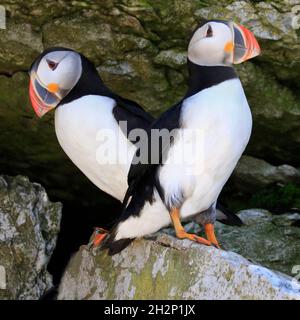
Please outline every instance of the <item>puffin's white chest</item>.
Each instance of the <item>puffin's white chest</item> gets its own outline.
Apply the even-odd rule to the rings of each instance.
[[[116,198],[122,200],[127,188],[127,174],[135,148],[126,138],[121,131],[112,113],[115,102],[113,99],[106,97],[89,95],[81,98],[59,107],[55,112],[55,129],[58,140],[62,148],[75,165],[98,187]]]
[[[161,182],[166,193],[166,197],[171,204],[178,197],[183,196],[184,202],[181,208],[181,213],[183,217],[191,215],[208,208],[217,198],[221,190],[237,163],[249,140],[252,126],[252,116],[239,79],[233,79],[212,87],[192,96],[185,101],[181,113],[181,128],[169,153],[166,165],[162,167],[159,173]]]

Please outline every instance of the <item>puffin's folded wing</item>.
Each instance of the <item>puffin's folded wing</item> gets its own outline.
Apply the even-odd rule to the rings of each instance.
[[[182,101],[161,115],[161,117],[154,121],[147,131],[147,143],[146,141],[147,148],[138,148],[133,159],[128,175],[128,189],[123,202],[124,209],[127,206],[129,198],[136,193],[140,195],[143,194],[145,199],[148,200],[153,196],[154,185],[156,187],[163,200],[163,194],[159,182],[156,177],[156,174],[159,167],[165,160],[175,135],[170,134],[173,130],[179,128],[180,120],[180,112],[182,104]],[[141,152],[147,152],[147,155],[142,155]],[[136,201],[134,196],[130,201]],[[147,161],[142,162],[140,160],[142,159]],[[162,135],[159,134],[164,130]],[[159,135],[160,139],[156,139]],[[154,141],[158,143],[153,143]]]
[[[138,142],[134,130],[142,130],[146,132],[151,124],[155,119],[148,113],[137,103],[123,98],[118,96],[115,96],[116,105],[113,109],[113,113],[114,117],[123,133],[127,138],[129,140],[134,144]]]
[[[116,96],[115,99],[117,103],[117,107],[115,111],[117,116],[119,115],[119,117],[129,121],[130,122],[136,123],[136,125],[129,126],[133,129],[138,128],[148,129],[149,125],[156,119],[153,117],[147,112],[137,103],[133,101],[123,98],[119,96]]]

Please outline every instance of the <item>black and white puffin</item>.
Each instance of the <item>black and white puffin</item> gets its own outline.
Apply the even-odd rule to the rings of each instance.
[[[58,140],[62,148],[76,166],[98,187],[122,202],[127,188],[127,175],[132,158],[136,150],[134,143],[130,138],[129,133],[134,129],[145,129],[155,119],[147,113],[136,103],[123,98],[115,94],[104,85],[93,63],[80,53],[67,48],[56,47],[45,50],[35,61],[32,65],[29,72],[30,78],[29,94],[32,105],[37,115],[41,117],[51,110],[55,108],[55,129]],[[103,238],[97,238],[95,244]]]
[[[168,131],[175,130],[173,134],[163,141],[155,158],[160,160],[156,163],[139,163],[133,162],[128,175],[128,188],[124,201],[124,210],[118,222],[101,248],[108,248],[111,255],[122,250],[134,239],[157,231],[172,221],[177,237],[186,238],[207,245],[219,246],[214,231],[214,224],[217,215],[216,204],[219,195],[241,156],[249,140],[252,127],[252,115],[242,85],[232,65],[243,62],[260,54],[260,47],[254,36],[248,29],[235,23],[221,20],[210,20],[201,24],[192,35],[188,48],[189,87],[184,99],[168,110],[151,125],[151,133],[163,129]],[[194,234],[186,233],[180,221],[194,219],[204,226],[207,239]],[[149,160],[157,150],[149,149]],[[140,156],[140,150],[136,157]]]

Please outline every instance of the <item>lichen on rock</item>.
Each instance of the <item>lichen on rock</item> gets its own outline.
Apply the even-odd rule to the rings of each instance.
[[[300,235],[300,228],[296,225],[300,223],[300,214],[291,212],[279,215],[272,215],[269,211],[261,209],[247,209],[239,212],[238,215],[245,224],[241,227],[229,226],[216,222],[216,233],[217,237],[220,241],[223,248],[237,253],[254,262],[275,270],[282,272],[291,276],[296,276],[293,273],[293,267],[300,264],[300,247],[298,243]],[[190,232],[199,232],[201,231],[197,225],[193,223],[189,223],[186,227]]]
[[[198,300],[219,299],[300,299],[300,288],[289,277],[254,264],[235,253],[220,250],[193,243],[188,240],[179,240],[163,233],[159,233],[155,236],[136,241],[118,255],[111,257],[105,252],[91,251],[86,247],[82,246],[72,259],[64,274],[60,285],[58,299],[178,299],[194,299]]]
[[[6,176],[0,176],[0,265],[4,271],[4,278],[0,279],[5,285],[0,290],[0,299],[20,299],[18,300],[39,299],[48,290],[52,288],[52,277],[47,271],[47,265],[55,247],[57,236],[59,231],[62,207],[60,203],[54,203],[50,202],[44,189],[38,184],[29,182],[28,178],[20,176],[14,178]]]

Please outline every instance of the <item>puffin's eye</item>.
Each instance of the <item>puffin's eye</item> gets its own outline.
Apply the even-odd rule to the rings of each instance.
[[[208,25],[207,34],[206,32],[206,37],[212,37],[213,35],[213,33],[211,25]]]
[[[58,63],[55,62],[51,60],[46,59],[48,65],[51,70],[55,70],[58,64]]]

